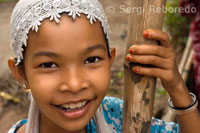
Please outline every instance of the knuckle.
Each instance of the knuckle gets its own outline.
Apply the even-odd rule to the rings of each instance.
[[[176,54],[173,48],[171,48],[167,49],[167,50],[169,54],[168,53],[169,57],[171,57],[172,59],[176,59]]]
[[[155,74],[155,70],[151,69],[151,71],[150,69],[148,73],[150,74],[148,75],[154,76]]]
[[[149,61],[148,63],[155,63],[157,60],[158,59],[154,56],[152,56]]]
[[[165,76],[161,76],[161,79],[165,81],[168,81],[168,78]]]
[[[131,57],[131,61],[136,62],[138,62],[138,57],[132,55]]]
[[[169,35],[167,32],[163,32],[166,40],[169,41],[170,40]]]
[[[157,33],[156,34],[160,33],[160,30],[156,29],[151,29],[150,28],[151,32]]]
[[[154,75],[154,73],[151,69],[151,71],[149,71],[149,75],[152,76]]]
[[[171,69],[173,69],[174,65],[174,63],[173,62],[169,62],[168,64],[168,68]]]
[[[137,66],[139,67],[136,67],[138,72],[141,72],[141,67]]]
[[[171,55],[172,60],[175,61],[176,59],[176,54],[173,52]]]
[[[173,71],[169,71],[168,74],[168,78],[167,79],[168,81],[172,81],[174,77],[174,72]]]
[[[170,70],[174,68],[174,61],[173,60],[169,58],[170,59],[166,59],[165,62],[166,62],[165,65],[166,63],[166,67],[169,71]]]
[[[153,50],[151,50],[155,53],[158,53],[160,48],[159,46],[157,46],[153,47]]]

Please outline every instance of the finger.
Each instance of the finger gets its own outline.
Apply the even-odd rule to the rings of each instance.
[[[163,32],[159,30],[147,29],[149,30],[145,30],[144,32],[144,36],[150,39],[154,39],[160,41],[161,45],[165,46],[166,47],[171,47],[171,45],[169,41],[169,37],[167,33],[165,32]]]
[[[151,65],[164,69],[168,69],[169,66],[167,65],[170,63],[166,63],[169,61],[166,59],[162,58],[158,56],[150,55],[130,55],[130,53],[127,57],[127,60],[132,62],[142,64]]]
[[[155,45],[141,44],[143,45],[134,45],[129,48],[129,52],[130,54],[139,55],[154,55],[165,58],[169,57],[170,50],[169,52],[168,49],[164,47]]]
[[[150,68],[138,66],[136,66],[132,68],[133,72],[137,73],[137,74],[153,77],[157,77],[163,79],[163,77],[166,77],[166,70],[165,70],[158,68]]]

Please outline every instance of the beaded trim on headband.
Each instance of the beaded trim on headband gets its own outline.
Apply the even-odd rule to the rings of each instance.
[[[55,20],[58,24],[61,17],[60,13],[68,13],[68,16],[70,16],[75,20],[77,16],[81,16],[81,13],[86,14],[91,24],[96,21],[97,18],[101,23],[105,34],[109,42],[110,35],[109,26],[103,9],[101,5],[98,1],[99,0],[20,0],[13,11],[13,13],[11,19],[11,47],[15,54],[17,59],[16,66],[20,63],[23,58],[23,53],[22,55],[23,50],[22,45],[26,46],[27,44],[28,34],[30,29],[34,30],[36,33],[38,30],[38,26],[40,26],[42,21],[46,18],[48,18],[52,21],[53,20]]]

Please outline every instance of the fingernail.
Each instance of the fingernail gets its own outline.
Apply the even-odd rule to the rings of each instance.
[[[131,57],[129,56],[127,56],[127,60],[130,61],[131,59]]]
[[[129,51],[129,53],[133,54],[133,48],[130,48]]]
[[[135,72],[139,71],[137,69],[137,67],[133,67],[133,71]]]
[[[146,30],[145,32],[144,30],[144,36],[146,37],[150,36],[150,31]]]

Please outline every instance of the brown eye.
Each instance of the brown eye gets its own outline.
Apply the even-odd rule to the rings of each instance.
[[[51,62],[46,62],[48,63],[44,63],[39,66],[39,67],[46,68],[56,68],[57,66],[55,63]]]
[[[100,57],[92,57],[88,58],[85,62],[87,64],[91,63],[95,63],[99,61],[100,59]]]

